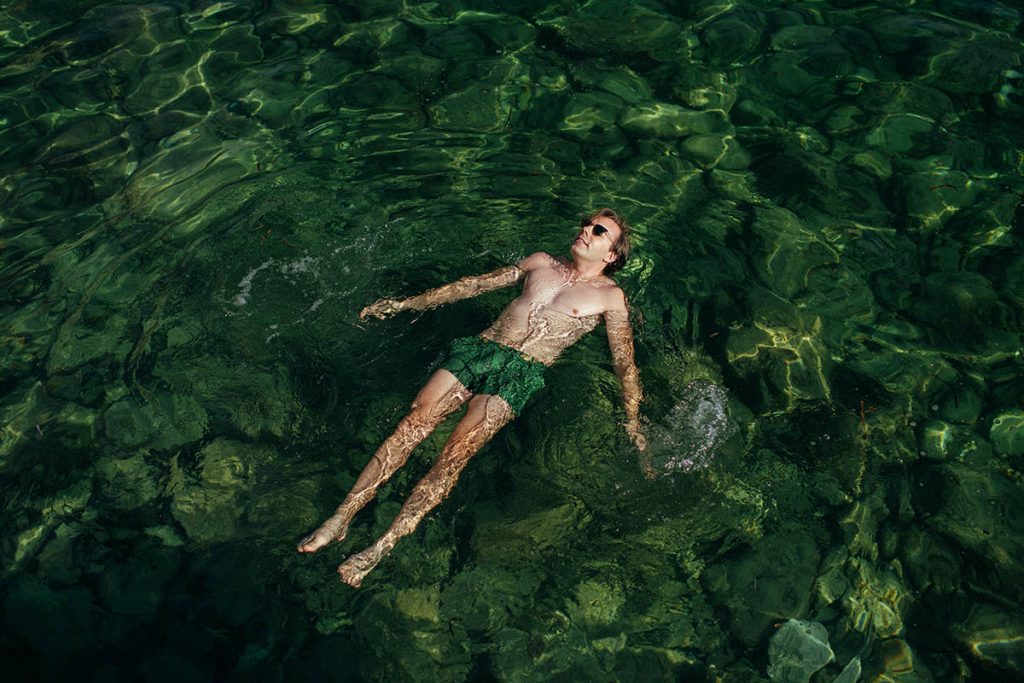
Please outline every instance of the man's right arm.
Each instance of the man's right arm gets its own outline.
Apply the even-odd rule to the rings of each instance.
[[[482,275],[464,277],[456,281],[403,300],[384,299],[364,308],[359,315],[364,319],[369,315],[382,319],[403,310],[429,310],[443,304],[477,296],[482,293],[509,286],[521,280],[527,271],[537,266],[541,257],[550,258],[545,254],[537,253],[526,258],[517,265],[504,267]]]

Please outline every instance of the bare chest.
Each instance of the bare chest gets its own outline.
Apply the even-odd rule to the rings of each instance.
[[[561,274],[555,271],[540,270],[531,272],[528,276],[520,298],[522,302],[532,308],[545,307],[567,315],[580,318],[599,315],[604,312],[604,298],[599,288],[592,283],[586,282],[567,282]]]

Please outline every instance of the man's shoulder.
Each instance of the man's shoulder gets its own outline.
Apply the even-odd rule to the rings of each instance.
[[[608,278],[608,281],[598,288],[603,297],[606,311],[627,311],[627,306],[625,293],[615,282]]]

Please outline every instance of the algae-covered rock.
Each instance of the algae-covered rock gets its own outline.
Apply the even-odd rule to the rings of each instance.
[[[703,582],[709,592],[729,609],[731,629],[736,636],[749,645],[758,642],[773,622],[786,617],[794,618],[805,615],[809,607],[821,553],[808,533],[796,531],[779,531],[765,536],[758,544],[731,560],[722,561],[706,569],[703,576]]]
[[[503,128],[507,122],[510,114],[507,104],[502,101],[500,85],[484,84],[471,85],[461,91],[445,96],[430,108],[431,120],[432,125],[443,130],[494,131]]]
[[[169,450],[199,440],[205,431],[208,420],[206,412],[196,400],[187,394],[174,395],[162,391],[151,396],[145,401],[130,397],[119,400],[109,407],[103,416],[106,435],[123,448],[149,447],[161,450]]]
[[[620,123],[625,130],[641,135],[665,138],[674,138],[715,133],[719,134],[718,140],[726,133],[730,131],[730,127],[723,113],[719,111],[694,111],[675,105],[659,102],[631,107],[622,115]],[[725,151],[724,142],[721,151],[715,158]],[[695,143],[696,147],[702,146]]]
[[[789,619],[782,624],[771,638],[769,645],[769,660],[768,675],[771,680],[778,683],[807,683],[812,675],[835,658],[828,641],[828,634],[824,626],[818,622]]]
[[[948,594],[955,592],[960,584],[963,564],[963,555],[953,548],[937,534],[918,528],[911,528],[903,535],[899,546],[901,561],[912,587],[918,592],[931,591]]]
[[[225,541],[237,536],[248,503],[247,494],[254,482],[254,472],[273,459],[273,451],[268,448],[220,439],[206,446],[198,455],[198,471],[185,472],[176,455],[172,460],[172,470],[167,492],[172,496],[171,513],[184,530],[192,543],[202,545]]]
[[[164,599],[165,587],[177,571],[181,563],[181,555],[175,550],[151,542],[137,546],[127,559],[106,571],[100,576],[100,593],[106,607],[135,625],[153,620]]]
[[[542,576],[521,565],[514,568],[488,563],[463,571],[457,575],[441,594],[441,610],[446,615],[458,615],[462,620],[462,626],[469,631],[493,630],[509,625],[511,618],[532,601],[542,581]]]
[[[621,587],[594,580],[589,580],[578,585],[574,593],[575,602],[569,607],[569,613],[575,620],[579,620],[586,627],[605,626],[615,621],[621,608],[625,602],[625,596]]]
[[[560,132],[583,141],[610,144],[619,140],[621,134],[616,123],[623,103],[615,96],[605,92],[582,93],[573,97],[566,103],[562,121],[557,125]]]
[[[989,438],[997,453],[1002,455],[1017,456],[1024,455],[1024,411],[1006,411],[993,418],[989,434]]]
[[[843,606],[847,613],[852,631],[866,632],[870,629],[881,638],[888,638],[900,634],[903,629],[903,613],[909,601],[909,592],[896,572],[891,569],[879,569],[866,560],[855,557],[850,560],[849,567],[853,574],[850,588],[843,599]]]
[[[399,610],[411,618],[435,623],[439,621],[440,615],[439,607],[440,597],[440,589],[437,585],[423,588],[412,588],[399,590],[395,599],[396,605]]]
[[[99,491],[107,503],[116,509],[124,511],[136,510],[152,502],[160,495],[162,488],[159,482],[159,474],[155,466],[148,464],[143,453],[137,453],[130,458],[120,459],[108,456],[97,461],[94,467]]]
[[[995,672],[1007,677],[1005,680],[1018,679],[1024,674],[1024,621],[1018,612],[1009,611],[987,604],[981,603],[973,605],[966,620],[953,626],[952,631],[955,638],[972,656]]]
[[[832,395],[829,383],[832,362],[823,339],[822,322],[820,317],[809,315],[781,297],[764,289],[756,289],[750,294],[755,317],[751,324],[731,332],[726,342],[727,356],[730,364],[740,377],[747,378],[762,384],[766,400],[772,404],[793,407],[801,401],[827,399]]]
[[[942,491],[932,493],[939,502],[933,514],[927,517],[924,524],[981,558],[1004,585],[1003,590],[1008,590],[1019,598],[1024,575],[1018,558],[1024,557],[1024,516],[1003,512],[1007,510],[1024,509],[1024,490],[1019,484],[1006,476],[1003,467],[990,456],[978,453],[966,462],[939,465],[942,481]]]
[[[604,3],[593,3],[574,10],[568,15],[551,22],[559,31],[564,40],[576,50],[595,55],[642,53],[656,59],[668,60],[677,53],[681,32],[679,24],[670,16],[638,3],[621,6]]]
[[[96,614],[93,595],[83,587],[73,587],[62,590],[53,590],[40,580],[32,576],[24,575],[17,578],[11,587],[4,605],[5,616],[8,628],[28,641],[39,654],[51,656],[55,653],[75,654],[92,650],[97,646]]]

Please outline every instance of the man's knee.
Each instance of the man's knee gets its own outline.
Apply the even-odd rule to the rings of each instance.
[[[443,415],[439,415],[435,405],[428,404],[415,399],[410,406],[410,411],[404,419],[410,428],[417,430],[431,430],[439,424],[443,418]]]

